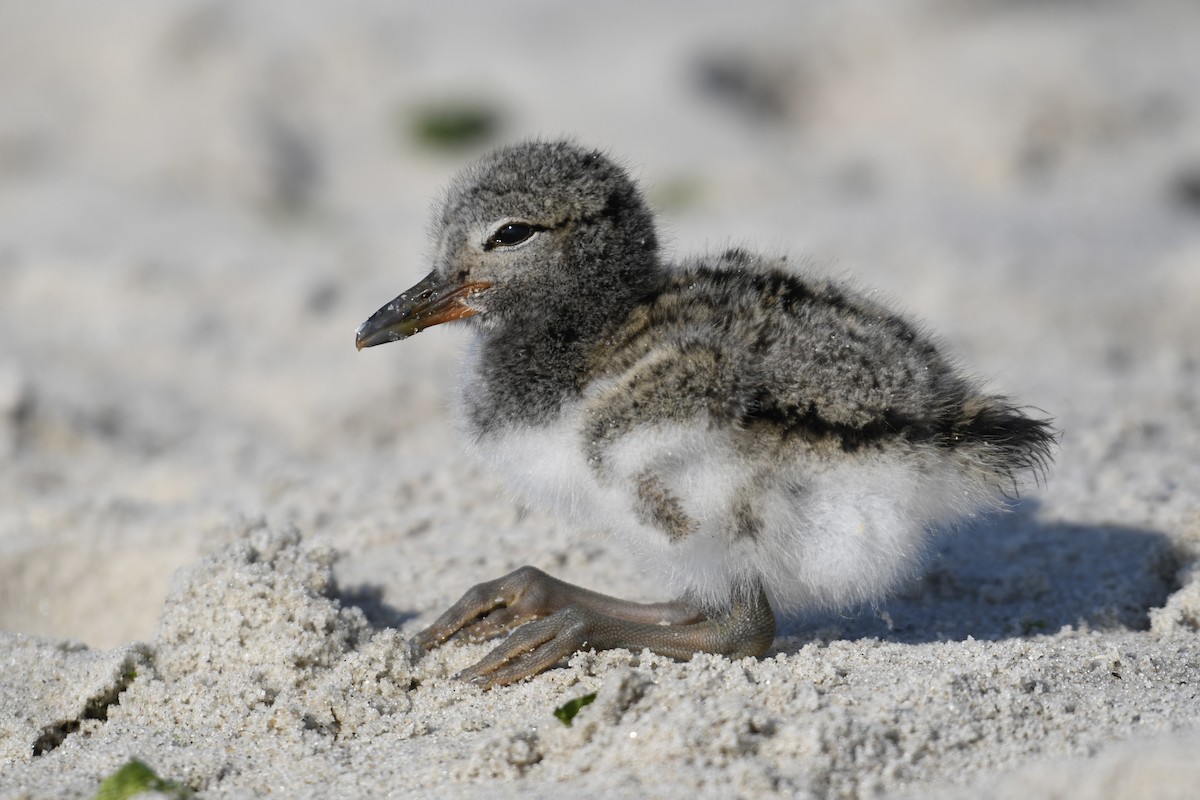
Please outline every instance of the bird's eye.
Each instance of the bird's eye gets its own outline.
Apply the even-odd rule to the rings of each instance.
[[[513,222],[502,225],[492,234],[487,243],[489,250],[493,247],[502,246],[506,247],[518,245],[526,241],[544,228],[526,223]]]

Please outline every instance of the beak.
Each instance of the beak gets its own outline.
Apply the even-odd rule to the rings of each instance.
[[[417,284],[374,313],[356,332],[356,348],[360,349],[407,338],[428,327],[474,315],[480,311],[468,305],[472,296],[491,287],[491,282],[477,282],[455,285],[444,281],[435,273],[431,273]]]

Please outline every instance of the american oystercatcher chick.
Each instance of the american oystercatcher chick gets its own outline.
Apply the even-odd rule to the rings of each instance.
[[[601,153],[564,142],[530,142],[496,150],[457,177],[436,219],[433,272],[370,317],[355,334],[359,349],[405,338],[433,325],[463,319],[475,329],[458,392],[457,413],[475,451],[526,499],[622,538],[637,561],[653,562],[674,589],[676,601],[647,604],[624,601],[560,581],[530,566],[473,588],[412,641],[418,654],[458,636],[478,640],[513,634],[459,677],[487,687],[510,683],[549,668],[580,649],[643,648],[681,660],[701,651],[738,657],[762,655],[773,644],[775,611],[839,607],[879,598],[915,571],[934,529],[997,503],[1002,493],[1046,465],[1055,439],[1051,427],[965,377],[918,325],[844,286],[795,274],[781,262],[738,250],[668,264],[659,253],[652,214],[629,176]]]

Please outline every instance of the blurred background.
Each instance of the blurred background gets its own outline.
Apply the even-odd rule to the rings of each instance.
[[[337,3],[0,0],[0,629],[75,637],[97,647],[152,635],[171,571],[232,532],[264,520],[328,537],[344,554],[339,577],[384,617],[441,605],[467,585],[529,560],[623,595],[653,592],[607,544],[516,508],[465,459],[444,408],[462,332],[441,328],[405,344],[356,354],[351,335],[360,320],[426,273],[428,210],[455,171],[485,149],[517,138],[568,136],[611,152],[637,176],[657,210],[671,255],[741,244],[790,255],[798,266],[875,287],[939,331],[949,348],[1000,389],[1047,410],[1068,434],[1039,514],[1074,524],[1126,524],[1174,534],[1197,523],[1200,447],[1200,6],[1190,0],[1141,2],[909,0],[894,2],[613,2],[604,4],[362,1]]]

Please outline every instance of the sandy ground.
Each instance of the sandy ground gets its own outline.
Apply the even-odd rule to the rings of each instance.
[[[694,4],[619,2],[600,7],[526,3],[299,3],[0,3],[0,629],[0,798],[93,797],[101,780],[134,757],[203,797],[815,797],[1160,798],[1200,796],[1200,266],[1200,12],[1193,3],[961,2]],[[610,150],[630,164],[658,206],[673,253],[747,243],[882,290],[941,332],[949,348],[1000,389],[1048,411],[1065,433],[1051,480],[1003,513],[946,538],[923,580],[879,608],[786,621],[773,651],[761,660],[673,662],[644,653],[577,654],[566,667],[486,694],[449,677],[485,650],[454,644],[412,665],[404,641],[470,585],[527,563],[624,597],[656,600],[655,583],[612,542],[520,507],[462,455],[444,404],[463,335],[447,326],[403,344],[356,354],[350,336],[361,319],[425,273],[427,207],[451,174],[481,147],[524,136],[566,134]],[[463,149],[439,148],[412,133],[428,106],[452,101],[491,113],[494,129]],[[593,690],[598,698],[565,727],[552,710]]]

